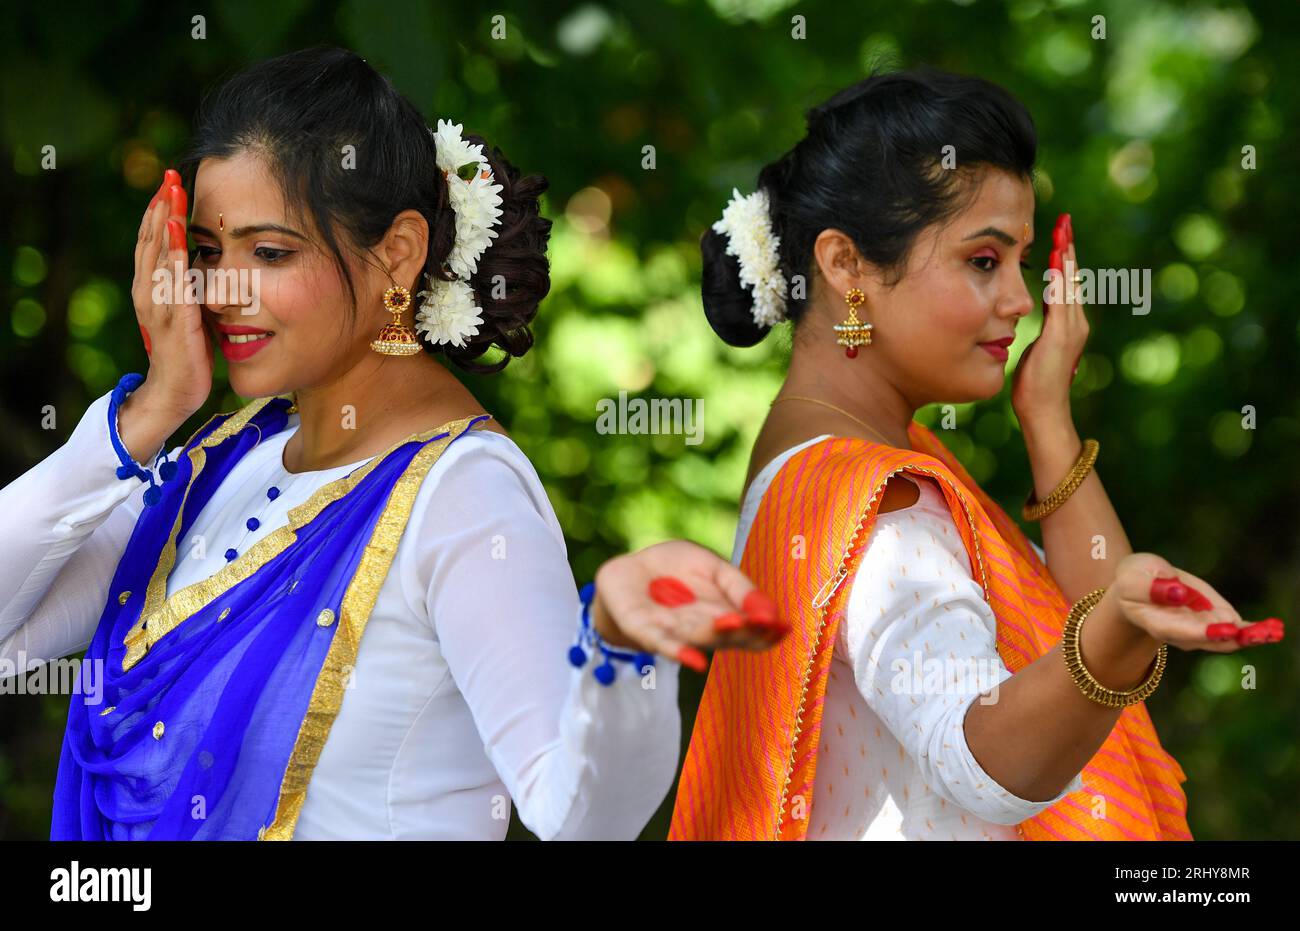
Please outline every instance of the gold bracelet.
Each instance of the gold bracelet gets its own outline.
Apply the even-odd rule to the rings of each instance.
[[[1085,696],[1096,703],[1112,708],[1123,707],[1143,701],[1157,688],[1167,661],[1167,644],[1161,644],[1147,678],[1136,687],[1123,691],[1115,690],[1102,685],[1089,671],[1083,663],[1080,651],[1081,628],[1084,619],[1100,601],[1105,592],[1105,588],[1099,588],[1084,596],[1072,606],[1062,632],[1062,656],[1073,680]]]
[[[1093,468],[1099,452],[1099,443],[1093,439],[1086,439],[1083,444],[1083,448],[1078,458],[1068,474],[1054,490],[1041,502],[1036,502],[1032,488],[1022,509],[1022,517],[1028,521],[1038,521],[1059,508],[1082,483]]]

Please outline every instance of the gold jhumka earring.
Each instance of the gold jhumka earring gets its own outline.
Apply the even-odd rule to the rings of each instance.
[[[845,294],[845,300],[849,308],[849,316],[846,321],[832,328],[838,335],[837,344],[846,347],[846,356],[851,359],[857,356],[859,346],[871,346],[873,324],[861,322],[857,317],[856,310],[865,300],[865,294],[856,287],[848,290]]]
[[[370,344],[372,350],[385,355],[407,356],[419,353],[421,348],[414,330],[401,322],[401,316],[410,304],[411,298],[409,290],[401,285],[394,285],[385,292],[383,299],[385,307],[393,316],[393,320],[382,327],[376,339]]]

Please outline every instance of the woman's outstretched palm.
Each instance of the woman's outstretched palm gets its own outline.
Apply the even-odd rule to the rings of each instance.
[[[737,568],[708,549],[691,542],[673,540],[608,560],[596,574],[596,611],[592,618],[609,644],[630,647],[677,658],[698,669],[703,662],[698,650],[725,648],[768,649],[790,630],[778,615],[775,605]]]

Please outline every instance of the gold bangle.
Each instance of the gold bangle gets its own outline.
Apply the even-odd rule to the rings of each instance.
[[[1048,515],[1060,507],[1084,481],[1096,462],[1099,452],[1099,443],[1093,439],[1086,439],[1083,444],[1083,448],[1078,458],[1068,474],[1042,502],[1036,502],[1032,488],[1022,509],[1022,517],[1028,521],[1037,521]]]
[[[1105,589],[1099,588],[1082,597],[1072,606],[1062,631],[1062,656],[1073,680],[1087,699],[1107,707],[1117,708],[1141,702],[1154,692],[1160,681],[1166,664],[1168,644],[1162,643],[1153,662],[1151,670],[1144,681],[1132,689],[1122,691],[1111,689],[1099,683],[1082,662],[1080,644],[1082,623],[1104,595]]]

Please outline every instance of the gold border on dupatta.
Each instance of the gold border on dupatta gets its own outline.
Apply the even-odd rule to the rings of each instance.
[[[450,429],[459,428],[473,418],[466,418],[402,439],[347,476],[328,483],[315,491],[306,501],[289,511],[287,523],[265,536],[247,551],[208,578],[185,587],[166,597],[166,585],[177,556],[177,538],[189,493],[206,463],[206,449],[216,446],[240,432],[273,397],[255,399],[236,413],[188,453],[192,464],[191,476],[167,542],[163,548],[148,587],[140,617],[122,640],[126,648],[122,663],[123,673],[133,667],[154,644],[234,586],[250,577],[294,542],[297,530],[312,520],[327,506],[347,494],[396,449],[413,440],[422,442]]]
[[[310,780],[342,702],[347,679],[355,665],[359,644],[381,587],[389,571],[424,477],[453,440],[463,433],[469,417],[419,436],[426,439],[445,431],[450,435],[420,450],[395,483],[342,600],[338,626],[322,666],[281,784],[279,798],[272,823],[259,832],[258,840],[292,840]],[[472,426],[479,429],[485,420]]]
[[[126,648],[122,663],[122,672],[129,670],[162,635],[175,627],[183,618],[177,619],[168,611],[170,623],[164,621],[162,613],[171,607],[171,600],[166,598],[166,583],[176,559],[176,542],[189,493],[206,463],[206,449],[216,446],[239,433],[263,407],[272,401],[271,397],[256,399],[230,415],[220,426],[187,453],[191,462],[191,474],[173,525],[146,590],[145,600],[139,618],[122,640]],[[231,563],[213,577],[212,582],[236,564]],[[175,597],[195,587],[191,586],[181,592],[177,592]],[[148,627],[151,621],[156,627]],[[208,423],[222,414],[209,419]]]
[[[982,558],[982,548],[976,523],[965,497],[951,480],[935,470],[911,464],[905,464],[891,470],[884,475],[861,511],[859,519],[841,554],[835,574],[820,587],[814,597],[812,607],[819,611],[819,619],[800,685],[800,696],[795,717],[793,739],[783,778],[774,839],[780,840],[786,817],[789,787],[797,761],[807,694],[823,631],[828,620],[830,602],[848,575],[848,566],[857,540],[880,495],[891,478],[900,472],[911,471],[928,474],[940,480],[953,490],[961,504],[972,535],[983,592],[986,602],[991,599],[987,575]],[[807,819],[803,825],[806,832]]]

